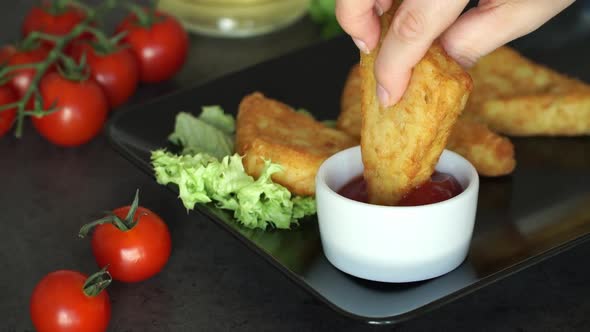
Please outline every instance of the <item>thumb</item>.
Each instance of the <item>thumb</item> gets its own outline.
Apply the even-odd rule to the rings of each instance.
[[[478,6],[467,11],[441,36],[441,42],[448,54],[465,67],[470,67],[481,57],[491,52],[497,48],[515,39],[534,31],[547,21],[572,4],[575,0],[481,0]]]
[[[351,36],[354,42],[361,51],[368,54],[377,44],[380,36],[380,25],[378,16],[389,9],[392,4],[392,0],[337,0],[335,10],[337,19],[340,25],[347,34]]]

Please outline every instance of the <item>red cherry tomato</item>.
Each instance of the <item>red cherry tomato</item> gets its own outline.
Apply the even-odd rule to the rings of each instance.
[[[40,92],[43,99],[43,106],[47,109],[53,106],[58,107],[56,112],[40,117],[32,117],[33,124],[39,133],[49,141],[60,146],[79,146],[91,140],[101,131],[106,120],[108,109],[108,101],[100,86],[92,79],[81,81],[71,81],[54,72],[44,77],[40,84]]]
[[[16,48],[12,45],[5,45],[1,47],[0,48],[0,65],[3,65],[7,63],[12,56],[12,55],[16,53]]]
[[[130,50],[125,48],[120,48],[112,52],[105,54],[98,53],[89,43],[77,43],[72,48],[71,54],[78,62],[82,55],[86,53],[86,61],[90,68],[92,77],[101,85],[109,101],[110,106],[114,108],[126,102],[136,91],[139,79],[139,71],[136,58]]]
[[[87,279],[85,275],[75,271],[61,270],[47,274],[36,286],[31,297],[30,308],[31,319],[36,330],[40,332],[60,332],[71,331],[98,332],[105,331],[110,320],[111,310],[108,294],[104,290],[94,296],[88,296],[84,291],[84,285]]]
[[[138,282],[148,279],[162,270],[169,258],[171,251],[171,238],[167,226],[160,217],[148,209],[139,206],[133,217],[138,222],[130,230],[124,231],[109,223],[96,226],[92,238],[92,251],[99,266],[103,267],[107,265],[113,279],[125,282]],[[114,215],[122,219],[126,217],[130,209],[130,205],[113,210]]]
[[[138,60],[140,71],[140,81],[148,83],[160,82],[170,78],[176,74],[182,67],[186,59],[188,51],[188,34],[179,22],[171,16],[156,11],[154,20],[151,26],[147,27],[141,25],[135,14],[129,15],[117,28],[118,33],[125,31],[127,33],[122,42],[130,45]]]
[[[78,24],[86,18],[86,14],[81,9],[70,6],[52,11],[49,2],[40,6],[33,6],[26,16],[22,28],[22,32],[24,37],[28,36],[31,32],[36,31],[55,36],[62,36],[67,34]],[[52,43],[47,41],[50,46]]]
[[[40,46],[36,48],[28,50],[18,50],[8,59],[7,65],[20,65],[41,62],[46,58],[50,51],[47,47]],[[10,73],[11,77],[11,84],[18,94],[19,98],[25,94],[31,83],[36,73],[37,70],[30,68],[16,70]],[[53,71],[55,67],[51,67],[47,72]]]
[[[17,111],[15,107],[7,110],[0,111],[0,137],[4,136],[11,128],[14,123]],[[0,86],[0,105],[4,105],[13,103],[19,101],[16,93],[10,85],[5,84]]]

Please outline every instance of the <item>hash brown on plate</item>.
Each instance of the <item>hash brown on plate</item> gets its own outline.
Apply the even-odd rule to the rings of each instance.
[[[296,112],[293,108],[279,101],[265,97],[262,93],[256,92],[243,98],[239,106],[236,129],[236,151],[243,156],[243,162],[246,172],[252,176],[258,177],[264,168],[264,160],[269,160],[282,166],[284,171],[273,174],[272,180],[286,187],[294,194],[305,196],[315,194],[315,176],[322,162],[336,152],[358,144],[355,139],[338,130],[327,127],[310,116],[300,112]]]
[[[573,136],[590,134],[590,85],[576,79],[568,77],[540,64],[531,61],[510,47],[504,46],[481,58],[470,71],[474,84],[474,90],[468,102],[464,113],[488,125],[492,130],[513,136]]]

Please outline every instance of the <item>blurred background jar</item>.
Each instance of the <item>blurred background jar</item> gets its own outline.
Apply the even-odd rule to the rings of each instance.
[[[305,15],[309,7],[310,0],[159,0],[158,5],[159,9],[175,16],[182,21],[186,28],[191,31],[202,34],[225,37],[246,37],[258,35],[274,31],[293,23]]]

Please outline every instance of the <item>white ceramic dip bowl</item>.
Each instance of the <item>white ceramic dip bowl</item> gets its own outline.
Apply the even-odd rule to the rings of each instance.
[[[419,206],[380,206],[354,201],[338,194],[339,190],[352,179],[363,173],[360,145],[340,152],[327,159],[321,166],[316,177],[316,197],[321,240],[325,255],[332,264],[341,271],[360,278],[383,282],[410,282],[424,280],[440,276],[453,270],[465,260],[471,241],[476,212],[479,184],[479,177],[472,164],[456,153],[446,150],[442,154],[436,167],[437,171],[451,174],[462,186],[464,192],[452,198],[438,203]]]

